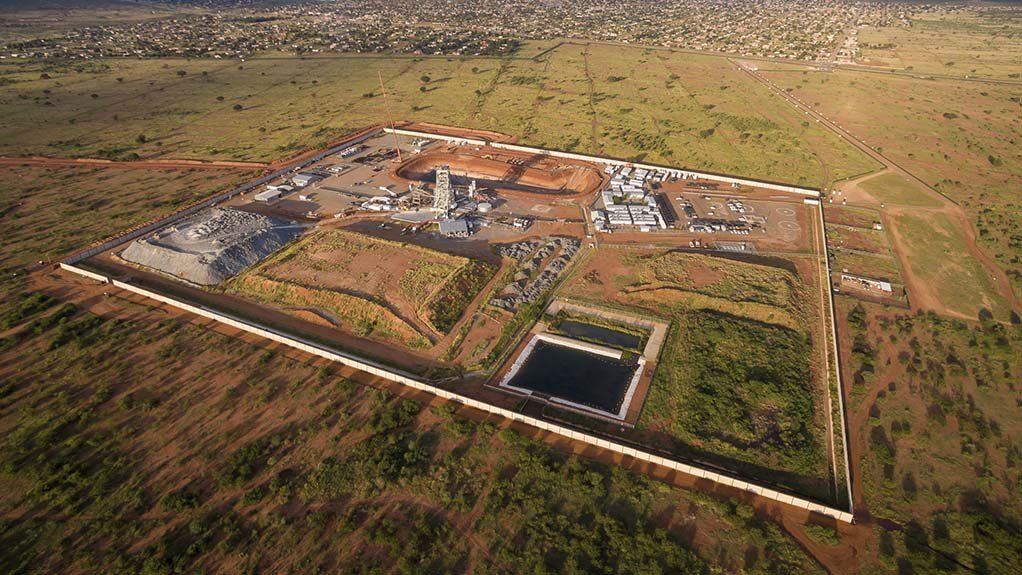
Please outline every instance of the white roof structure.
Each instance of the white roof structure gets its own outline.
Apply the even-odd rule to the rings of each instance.
[[[446,235],[468,234],[468,224],[464,219],[458,218],[460,219],[447,219],[439,221],[439,230],[441,234]]]
[[[262,192],[255,194],[254,199],[255,201],[264,202],[269,202],[274,200],[279,199],[282,194],[281,189],[268,189]]]

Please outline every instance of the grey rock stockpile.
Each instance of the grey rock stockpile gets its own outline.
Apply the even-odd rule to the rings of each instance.
[[[133,242],[121,254],[122,258],[199,285],[216,285],[232,277],[276,251],[301,234],[304,227],[294,221],[228,208],[212,208]]]

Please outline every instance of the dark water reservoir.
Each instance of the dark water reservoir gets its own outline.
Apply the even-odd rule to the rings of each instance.
[[[636,365],[575,349],[552,344],[544,341],[538,341],[523,365],[509,384],[513,386],[545,394],[613,414],[617,413],[621,406]]]
[[[614,347],[637,350],[641,340],[639,336],[619,331],[609,328],[572,320],[565,320],[556,325],[556,330],[569,337],[582,338]]]

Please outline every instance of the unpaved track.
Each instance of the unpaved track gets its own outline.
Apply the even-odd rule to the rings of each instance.
[[[896,173],[914,184],[932,198],[940,202],[941,208],[912,208],[913,211],[940,211],[948,215],[962,232],[970,254],[986,268],[1001,295],[1017,313],[1022,314],[1022,304],[1015,293],[1005,272],[996,262],[979,248],[976,242],[976,233],[968,216],[962,207],[951,199],[935,190],[922,180],[812,108],[755,71],[745,67],[740,61],[728,59],[734,64],[779,96],[800,109],[807,111],[812,118],[867,155],[884,165],[885,169],[872,175],[888,172]],[[906,286],[908,286],[913,309],[932,309],[940,313],[961,318],[961,313],[952,311],[940,302],[931,284],[913,275],[910,266],[902,265]],[[903,265],[907,261],[904,244],[899,240],[893,243]],[[927,302],[927,308],[917,305],[920,300]],[[855,179],[856,183],[868,177]]]
[[[0,156],[0,166],[78,167],[88,167],[122,169],[210,169],[221,170],[226,169],[264,171],[269,168],[269,164],[244,162],[181,160],[170,159],[162,160],[115,161],[95,158],[54,158],[38,156],[24,157]]]
[[[595,83],[590,70],[589,61],[589,52],[590,46],[587,42],[583,51],[584,72],[586,77],[588,105],[591,117],[590,133],[591,145],[594,154],[598,153],[602,150],[599,146],[597,115],[595,108]]]

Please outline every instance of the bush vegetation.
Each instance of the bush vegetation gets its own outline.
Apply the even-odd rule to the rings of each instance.
[[[753,573],[818,570],[776,526],[762,524],[750,531],[751,516],[736,517],[713,500],[695,498],[657,482],[551,451],[547,446],[509,431],[497,433],[494,424],[464,418],[454,404],[441,404],[425,413],[417,402],[334,375],[330,371],[213,331],[154,315],[132,321],[101,320],[69,306],[42,319],[0,354],[0,364],[12,367],[0,405],[5,433],[0,440],[0,483],[9,510],[33,509],[33,517],[0,523],[0,572],[13,573],[85,571],[119,573],[210,572],[236,568],[244,572],[462,572],[489,573],[522,572],[708,572],[713,564]],[[264,402],[261,392],[264,381],[289,382]],[[708,543],[695,544],[685,534],[705,529]],[[155,361],[141,361],[158,349],[170,350]],[[730,550],[748,548],[755,552],[732,554]]]
[[[825,455],[817,429],[813,379],[809,361],[812,348],[807,335],[785,328],[712,312],[700,311],[676,314],[639,422],[640,427],[663,431],[689,445],[699,445],[701,450],[756,464],[768,465],[817,477]]]

